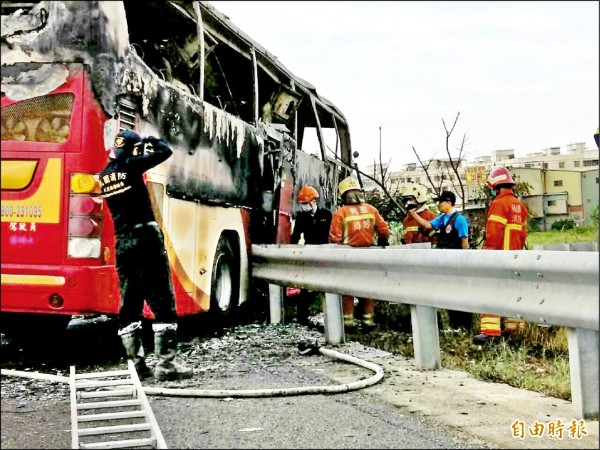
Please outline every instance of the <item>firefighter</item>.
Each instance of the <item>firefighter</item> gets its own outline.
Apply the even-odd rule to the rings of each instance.
[[[437,243],[437,235],[435,230],[428,230],[422,227],[408,212],[413,209],[421,217],[425,220],[430,221],[436,217],[435,213],[429,209],[427,202],[430,198],[426,188],[421,185],[416,184],[405,186],[402,191],[401,195],[407,211],[407,216],[403,219],[402,240],[406,244],[425,242],[431,242],[433,248]]]
[[[332,213],[327,209],[318,206],[319,193],[313,186],[305,185],[300,190],[298,194],[298,201],[301,211],[296,215],[293,231],[291,238],[291,244],[298,244],[302,235],[305,244],[312,245],[327,244],[329,231],[332,218]],[[308,323],[309,306],[316,300],[316,292],[301,289],[297,295],[297,319],[299,323],[304,324]]]
[[[333,215],[329,235],[329,243],[345,244],[355,247],[365,247],[377,245],[382,246],[387,246],[389,237],[389,226],[375,207],[365,202],[363,192],[357,180],[351,177],[347,177],[339,183],[338,189],[342,205]],[[374,314],[374,301],[370,299],[359,299],[363,306],[362,319],[363,327],[375,327]],[[354,327],[354,298],[350,296],[342,296],[344,324],[347,327]]]
[[[119,333],[128,358],[133,361],[140,377],[145,378],[152,374],[145,362],[141,324],[144,299],[156,317],[152,327],[154,332],[155,350],[158,360],[154,370],[155,377],[160,381],[192,377],[192,370],[178,362],[177,345],[177,319],[169,265],[162,232],[154,217],[148,191],[143,178],[144,173],[169,158],[173,152],[165,141],[151,136],[143,138],[133,131],[127,130],[118,133],[113,147],[110,151],[108,164],[100,174],[100,183],[103,195],[114,220],[116,243],[116,262],[119,278],[122,302],[119,314]]]
[[[492,193],[493,199],[488,210],[483,247],[484,250],[522,250],[525,245],[527,231],[526,227],[528,211],[526,207],[516,196],[513,189],[516,184],[508,170],[504,167],[496,167],[491,170],[486,182]],[[473,338],[474,344],[481,344],[498,338],[502,333],[502,325],[506,335],[522,330],[525,322],[517,319],[507,318],[501,319],[500,316],[481,314],[481,333]]]

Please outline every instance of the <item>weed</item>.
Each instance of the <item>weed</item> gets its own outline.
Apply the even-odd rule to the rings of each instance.
[[[440,333],[440,345],[443,367],[465,371],[482,380],[502,383],[567,400],[571,400],[568,349],[566,329],[562,327],[548,327],[530,323],[525,323],[525,329],[520,333],[483,346],[472,344],[472,336],[478,332],[478,320],[475,314],[473,328],[465,330],[454,330],[447,327],[447,313],[442,311],[439,318],[442,325]],[[377,302],[377,313],[378,329],[366,332],[359,329],[348,334],[347,338],[359,341],[363,344],[408,357],[414,357],[412,334],[410,324],[408,306]]]

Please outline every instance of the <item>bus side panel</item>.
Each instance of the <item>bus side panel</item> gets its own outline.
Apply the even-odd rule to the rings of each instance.
[[[239,242],[240,252],[240,293],[239,302],[243,303],[247,297],[248,275],[248,257],[244,226],[240,209],[203,205],[184,200],[169,198],[168,203],[168,211],[165,215],[167,224],[164,228],[165,242],[170,263],[176,299],[177,313],[181,316],[209,310],[210,304],[212,271],[215,253],[220,236],[227,232],[229,236],[236,236]]]

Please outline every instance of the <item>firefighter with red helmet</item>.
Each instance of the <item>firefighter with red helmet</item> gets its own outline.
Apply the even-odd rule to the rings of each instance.
[[[355,247],[365,247],[378,245],[387,247],[389,236],[389,226],[375,207],[365,202],[363,192],[357,180],[351,177],[347,177],[339,183],[338,190],[343,205],[333,214],[329,235],[329,243],[345,244]],[[350,296],[342,296],[344,325],[348,327],[354,327],[354,298]],[[374,301],[370,299],[359,299],[363,306],[362,321],[363,326],[371,327],[375,325],[374,318]]]
[[[298,203],[300,207],[300,211],[296,216],[293,230],[291,238],[291,244],[298,244],[302,236],[305,244],[312,245],[327,244],[330,225],[332,218],[332,214],[329,210],[318,206],[319,195],[318,191],[313,186],[305,185],[300,190],[298,194]],[[316,296],[315,292],[302,289],[297,294],[297,300],[296,304],[297,312],[297,319],[300,324],[308,324],[309,305],[315,301]],[[289,293],[298,291],[288,290]]]
[[[415,213],[425,220],[429,222],[436,218],[436,214],[430,210],[427,202],[430,198],[426,188],[418,184],[405,185],[401,193],[407,212],[415,208]],[[436,230],[432,229],[428,230],[421,226],[408,212],[402,223],[402,239],[405,244],[427,242],[431,242],[433,248],[437,242],[437,237]]]
[[[525,245],[527,230],[526,226],[528,213],[526,206],[518,199],[513,189],[516,184],[508,170],[504,167],[496,167],[491,170],[488,176],[486,184],[490,188],[493,198],[488,211],[485,231],[484,250],[522,250]],[[474,343],[479,344],[487,342],[502,335],[502,326],[506,335],[523,329],[525,323],[520,320],[485,314],[481,314],[481,333],[473,338]]]

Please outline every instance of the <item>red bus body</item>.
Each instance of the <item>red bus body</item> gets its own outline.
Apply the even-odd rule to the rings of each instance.
[[[107,163],[107,149],[120,129],[132,129],[142,135],[156,135],[169,141],[174,155],[145,175],[157,222],[163,231],[170,264],[178,316],[214,310],[226,315],[249,298],[251,243],[289,243],[299,188],[308,183],[318,188],[320,205],[332,209],[337,203],[337,181],[348,174],[352,163],[349,130],[344,116],[331,102],[319,96],[313,86],[290,73],[279,61],[206,2],[147,1],[141,16],[136,2],[3,2],[2,81],[1,312],[63,315],[118,314],[121,302],[114,250],[114,226],[108,208],[99,195],[97,176]],[[161,22],[157,30],[147,25]],[[153,317],[146,306],[145,316]]]
[[[64,84],[46,95],[73,93],[73,100],[68,137],[65,143],[2,141],[2,169],[3,173],[1,239],[2,287],[2,312],[58,313],[67,315],[93,313],[116,314],[119,307],[118,280],[114,264],[114,229],[107,208],[102,205],[101,214],[98,221],[102,252],[99,258],[71,258],[67,256],[71,173],[98,174],[106,164],[106,153],[103,147],[103,127],[106,117],[95,100],[87,75],[82,66]],[[21,189],[5,189],[5,177],[9,177],[13,161],[35,163],[35,169],[25,187]],[[16,102],[4,95],[1,105],[3,110]]]

